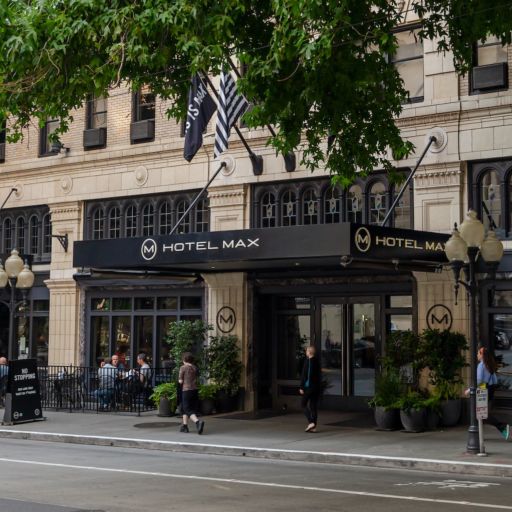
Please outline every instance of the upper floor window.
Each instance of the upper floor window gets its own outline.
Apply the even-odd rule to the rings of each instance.
[[[29,250],[30,254],[37,254],[39,245],[39,218],[35,215],[31,215],[29,223]]]
[[[208,231],[209,223],[209,214],[208,201],[204,199],[197,203],[196,212],[196,232],[204,232]]]
[[[409,96],[409,102],[421,102],[424,98],[424,65],[423,44],[418,35],[419,29],[401,31],[394,34],[398,44],[397,52],[392,56],[391,60],[398,72],[404,83],[404,87]]]
[[[121,234],[121,215],[119,207],[113,207],[109,210],[108,217],[108,232],[109,238],[120,238]]]
[[[138,222],[137,210],[134,205],[130,205],[126,210],[125,215],[126,237],[135,237],[137,234],[137,220]]]
[[[3,248],[5,253],[10,252],[13,248],[13,240],[12,225],[12,221],[10,218],[6,218],[3,223]]]
[[[346,190],[334,186],[327,180],[310,180],[304,187],[304,182],[290,182],[268,185],[256,185],[253,189],[253,210],[252,227],[279,227],[284,226],[340,223],[341,221],[363,224],[381,224],[400,186],[394,187],[389,183],[384,173],[374,173],[366,180],[358,180]],[[390,218],[387,225],[408,229],[413,227],[412,188],[408,186]]]
[[[2,163],[5,161],[5,157],[6,135],[6,121],[0,119],[0,163]]]
[[[506,89],[508,88],[508,48],[502,45],[501,40],[494,36],[490,36],[486,39],[478,42],[474,48],[474,66],[471,71],[471,93],[483,93]]]
[[[16,220],[16,249],[22,254],[26,253],[25,242],[25,221],[24,217],[18,217]]]
[[[51,120],[47,120],[43,126],[40,131],[40,135],[39,156],[48,156],[54,154],[51,150],[52,148],[52,144],[51,135],[55,132],[59,125],[59,120],[53,119]]]
[[[133,121],[136,122],[140,121],[147,120],[155,119],[155,95],[148,86],[144,86],[138,91],[134,94],[133,99]]]
[[[87,102],[86,117],[87,121],[86,125],[87,129],[106,128],[107,126],[107,97],[104,96],[100,97],[96,97],[92,96]]]
[[[42,243],[42,252],[45,254],[51,254],[52,240],[52,230],[51,217],[49,213],[43,216],[42,223],[43,238]]]
[[[190,213],[188,213],[186,217],[182,220],[176,231],[176,232],[181,234],[190,232]],[[178,202],[176,209],[176,223],[184,215],[189,205],[187,201],[183,200]]]
[[[142,215],[142,235],[145,236],[154,235],[154,208],[152,204],[147,204],[143,206]]]
[[[104,239],[104,214],[102,208],[97,208],[93,215],[93,239]]]
[[[169,201],[165,201],[160,205],[159,214],[159,234],[164,235],[168,234],[172,228],[172,212],[171,205]]]

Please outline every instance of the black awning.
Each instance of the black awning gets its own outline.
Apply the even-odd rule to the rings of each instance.
[[[381,265],[429,271],[445,263],[444,244],[450,236],[442,234],[347,223],[315,225],[184,234],[179,235],[80,241],[74,243],[73,267],[103,269],[207,272],[228,271],[273,270],[295,268],[325,268],[352,265],[372,267]]]

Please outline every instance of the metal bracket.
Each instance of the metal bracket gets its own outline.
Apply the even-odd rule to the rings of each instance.
[[[57,238],[57,239],[63,248],[66,253],[67,253],[69,244],[68,234],[67,233],[63,235],[51,235],[52,238]]]

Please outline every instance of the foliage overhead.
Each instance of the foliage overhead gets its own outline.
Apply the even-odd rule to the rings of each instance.
[[[159,96],[172,100],[168,116],[184,118],[188,85],[191,75],[197,71],[217,74],[230,57],[235,56],[249,66],[239,86],[256,106],[244,119],[251,126],[276,125],[278,134],[269,141],[280,153],[299,148],[303,150],[304,164],[311,170],[325,166],[344,186],[353,179],[357,168],[364,173],[378,167],[390,170],[392,166],[387,154],[400,159],[412,150],[411,144],[403,140],[393,120],[400,114],[406,95],[399,77],[388,58],[396,51],[396,40],[392,31],[403,19],[402,6],[421,15],[421,37],[436,38],[439,50],[452,50],[457,70],[466,71],[471,63],[471,44],[489,34],[498,35],[504,43],[511,43],[512,11],[509,0],[310,0],[131,0],[0,0],[0,116],[10,116],[9,141],[18,140],[25,125],[35,118],[41,124],[46,118],[61,119],[61,131],[67,130],[73,109],[79,108],[90,94],[115,93],[120,83],[127,83],[134,90],[147,83]],[[324,140],[332,135],[332,145],[328,151]]]

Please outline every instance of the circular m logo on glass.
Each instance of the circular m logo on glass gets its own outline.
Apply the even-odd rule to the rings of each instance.
[[[355,233],[355,238],[354,240],[356,248],[361,252],[366,252],[370,249],[371,245],[371,237],[370,233],[368,229],[364,227],[359,227]]]
[[[156,242],[152,239],[147,239],[142,243],[141,250],[141,254],[144,259],[148,261],[152,260],[156,255],[157,251],[157,246]]]

